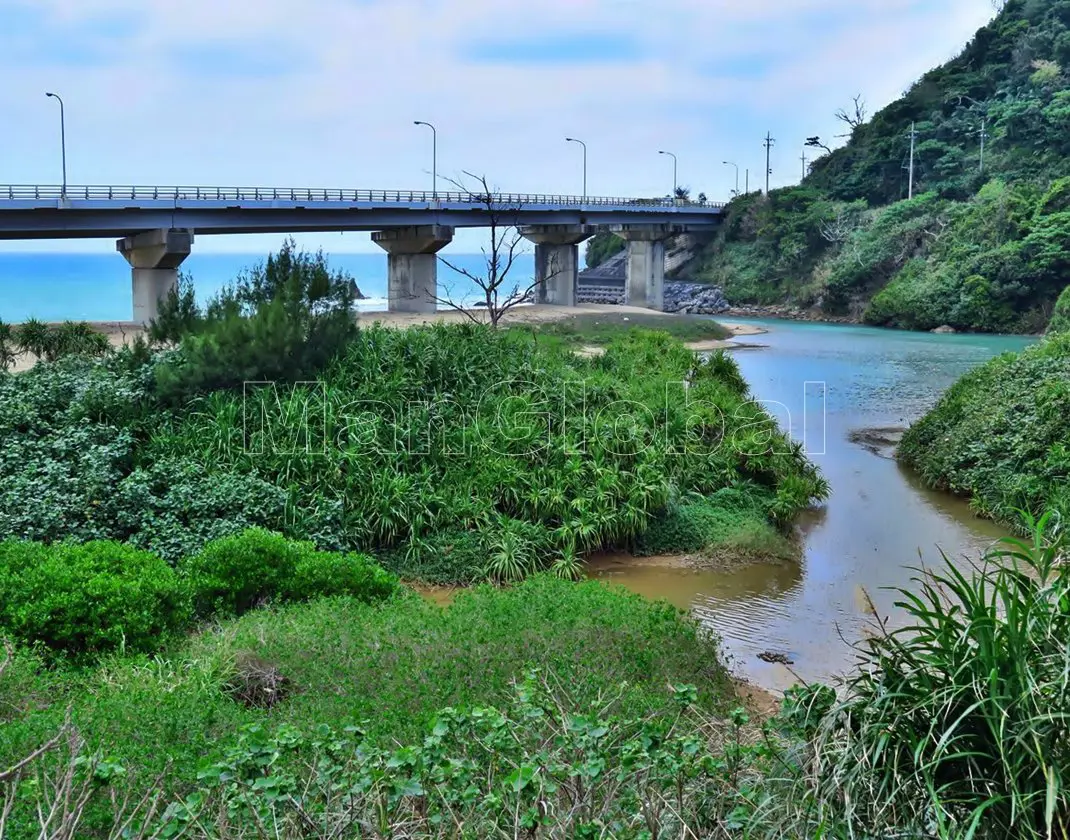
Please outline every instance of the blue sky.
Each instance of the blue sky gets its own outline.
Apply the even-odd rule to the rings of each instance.
[[[762,179],[765,131],[777,138],[772,157],[774,187],[799,181],[804,137],[840,133],[832,114],[860,92],[873,110],[901,94],[924,70],[951,57],[992,14],[990,0],[658,0],[293,0],[0,0],[0,183],[59,183],[58,106],[43,93],[55,89],[66,101],[69,180],[74,184],[164,184],[425,188],[430,187],[430,137],[413,119],[429,120],[438,126],[440,174],[485,173],[492,184],[509,191],[578,192],[582,182],[580,149],[563,138],[580,137],[589,145],[589,193],[607,195],[665,194],[673,184],[671,162],[658,148],[678,154],[680,182],[720,200],[734,185],[734,170],[721,163],[727,159],[751,170],[752,188]],[[198,251],[267,251],[279,237],[205,237],[197,239]],[[303,244],[335,252],[377,250],[363,234],[304,236]],[[1,249],[112,250],[113,242],[0,243]],[[481,234],[465,231],[450,249],[478,251]]]

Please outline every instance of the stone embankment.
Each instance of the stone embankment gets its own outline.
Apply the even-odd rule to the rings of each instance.
[[[722,314],[730,308],[720,287],[686,282],[666,282],[664,289],[664,311],[685,314]],[[577,302],[581,304],[593,303],[604,304],[624,304],[625,291],[623,285],[581,283],[578,289]]]

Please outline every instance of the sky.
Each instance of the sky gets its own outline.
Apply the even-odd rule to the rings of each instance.
[[[994,11],[988,0],[427,0],[0,0],[0,184],[60,184],[59,105],[44,92],[55,91],[65,99],[69,183],[112,184],[431,189],[431,135],[416,119],[437,125],[439,175],[485,174],[493,187],[512,192],[581,193],[582,152],[566,135],[588,143],[588,194],[616,196],[665,195],[672,189],[672,161],[657,150],[673,151],[679,160],[679,183],[725,201],[736,182],[729,160],[750,171],[752,190],[763,181],[765,132],[773,135],[771,186],[799,182],[806,136],[842,133],[832,114],[861,93],[872,111],[896,98],[926,70],[954,56]],[[378,252],[366,233],[305,235],[299,243],[331,252]],[[267,252],[280,237],[203,237],[194,244],[198,251]],[[0,242],[1,250],[114,251],[114,241]],[[461,231],[450,250],[478,251],[484,233]]]

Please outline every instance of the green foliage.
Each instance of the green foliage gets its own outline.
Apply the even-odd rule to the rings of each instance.
[[[947,391],[934,408],[906,432],[898,450],[901,461],[917,469],[926,483],[971,497],[975,508],[984,515],[1014,523],[1023,509],[1037,517],[1047,509],[1064,518],[1070,517],[1070,350],[1070,335],[1059,332],[1019,354],[1005,354],[968,373]]]
[[[587,241],[585,249],[585,264],[587,268],[594,268],[625,249],[627,243],[624,239],[611,232],[603,230]]]
[[[638,540],[636,550],[639,555],[683,554],[730,554],[737,558],[756,558],[791,557],[791,543],[771,525],[766,516],[771,504],[766,491],[756,487],[721,489],[707,497],[691,498],[672,502]]]
[[[286,726],[273,733],[258,724],[244,729],[238,741],[200,773],[197,789],[169,813],[165,825],[174,832],[217,822],[219,814],[260,826],[271,836],[296,836],[311,819],[335,836],[355,836],[372,824],[381,834],[429,837],[452,835],[462,825],[467,836],[640,837],[682,836],[733,837],[728,825],[738,824],[749,783],[742,781],[754,750],[731,751],[728,760],[717,760],[701,748],[707,719],[687,704],[695,689],[686,685],[672,687],[674,708],[662,718],[619,718],[613,708],[594,707],[568,714],[567,688],[547,688],[533,671],[516,689],[515,698],[504,708],[442,709],[419,742],[383,748],[368,744],[361,727],[341,731],[325,726],[308,733]],[[728,742],[740,742],[741,723],[727,726]]]
[[[9,324],[0,321],[0,373],[8,371],[14,362],[16,357],[17,344],[14,332]]]
[[[342,554],[317,551],[313,543],[291,541],[278,534],[253,528],[236,535],[211,541],[199,552],[183,560],[178,567],[189,584],[196,613],[202,617],[239,615],[269,601],[304,600],[325,595],[344,595],[371,602],[390,597],[396,590],[396,579],[374,564],[369,558],[355,554]]]
[[[290,382],[314,378],[340,352],[356,333],[354,301],[359,292],[349,276],[331,272],[322,252],[312,255],[297,250],[292,239],[274,256],[241,277],[200,312],[192,298],[192,288],[179,289],[167,300],[160,319],[149,330],[156,340],[173,342],[181,336],[180,351],[157,367],[157,388],[163,399],[174,402],[217,389],[241,389],[243,383],[261,381]]]
[[[13,339],[20,351],[32,354],[38,360],[44,359],[51,362],[70,355],[103,356],[112,348],[106,336],[92,328],[88,323],[67,321],[60,325],[48,325],[36,319],[30,319],[14,330]]]
[[[520,330],[499,333],[466,325],[405,330],[363,329],[315,388],[263,389],[245,401],[221,393],[197,404],[198,411],[154,433],[145,455],[150,458],[195,458],[207,472],[253,476],[287,490],[285,534],[313,539],[319,546],[382,553],[389,568],[439,582],[516,578],[520,570],[546,569],[566,549],[582,554],[603,547],[628,544],[643,532],[672,490],[712,492],[738,479],[753,479],[774,488],[796,473],[820,497],[822,490],[816,472],[785,440],[767,413],[746,398],[737,369],[726,356],[703,361],[668,336],[635,330],[610,341],[603,356],[587,360]],[[612,413],[625,404],[633,406],[622,416]]]
[[[1070,286],[1068,286],[1060,295],[1057,301],[1047,328],[1048,333],[1065,332],[1070,330]]]
[[[146,651],[158,649],[163,640],[184,627],[189,615],[186,592],[169,564],[154,555],[120,543],[98,540],[79,545],[59,543],[49,546],[38,543],[8,540],[0,544],[0,631],[26,644],[41,645],[54,652],[81,658],[115,650]]]
[[[157,315],[150,323],[147,330],[150,341],[156,345],[176,345],[186,336],[195,332],[201,327],[204,316],[196,302],[194,285],[191,276],[180,273],[177,285],[168,291],[168,295],[159,303]]]
[[[1009,542],[987,554],[983,567],[968,576],[953,565],[918,576],[915,591],[900,591],[908,621],[901,629],[886,631],[863,643],[861,669],[847,681],[846,698],[827,715],[817,739],[821,808],[842,815],[858,834],[866,836],[919,836],[1035,839],[1064,836],[1070,828],[1070,800],[1067,710],[1069,706],[1067,638],[1070,634],[1070,575],[1064,537],[1046,540],[1050,522],[1034,522],[1032,542]]]
[[[123,765],[139,786],[185,794],[206,757],[235,742],[240,726],[257,722],[267,726],[326,724],[340,731],[359,723],[371,749],[420,741],[443,708],[506,707],[524,673],[535,666],[549,685],[566,690],[560,710],[569,715],[589,715],[593,705],[625,718],[671,718],[681,705],[664,687],[694,680],[698,689],[687,692],[688,702],[711,714],[729,702],[731,690],[715,644],[681,611],[596,582],[574,583],[539,576],[507,590],[485,586],[460,594],[447,610],[412,595],[375,606],[345,597],[255,611],[190,640],[185,646],[155,659],[111,659],[89,672],[41,670],[31,654],[18,653],[9,681],[0,678],[0,767],[6,767],[41,743],[63,723],[66,701],[71,704],[71,721],[85,741],[87,754],[100,753]],[[278,669],[291,687],[271,712],[239,705],[228,692],[240,660],[254,659]]]
[[[960,330],[994,332],[1040,330],[1070,268],[1070,164],[1070,76],[1061,69],[1070,65],[1070,30],[1059,0],[1008,3],[991,23],[979,30],[960,56],[927,74],[899,99],[853,130],[846,145],[816,160],[801,186],[733,200],[720,236],[705,251],[695,276],[721,283],[733,303],[816,305],[828,314],[862,316],[871,324],[926,330],[945,324]],[[909,128],[916,127],[914,198],[907,199]],[[982,174],[978,134],[983,120],[987,134]]]

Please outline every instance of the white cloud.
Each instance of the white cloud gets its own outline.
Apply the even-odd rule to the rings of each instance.
[[[803,137],[834,132],[833,110],[861,91],[873,109],[895,97],[925,70],[954,54],[992,12],[983,0],[665,0],[655,5],[637,0],[277,0],[0,0],[0,40],[19,47],[0,50],[0,110],[6,125],[0,135],[0,182],[51,183],[58,181],[57,114],[43,90],[58,89],[67,103],[69,172],[72,183],[171,183],[422,188],[430,182],[430,138],[412,119],[432,120],[439,128],[439,171],[483,171],[500,187],[519,191],[564,192],[580,188],[579,150],[563,138],[576,135],[589,142],[589,192],[621,195],[665,193],[671,184],[671,165],[655,151],[666,147],[680,155],[680,181],[719,199],[734,182],[726,157],[752,169],[754,186],[765,163],[761,140],[768,129],[778,138],[773,161],[775,185],[797,181]],[[632,62],[585,62],[497,65],[473,61],[466,49],[474,42],[550,36],[562,31],[624,36],[636,42],[642,57]],[[308,238],[336,250],[375,250],[365,236]],[[197,248],[245,249],[245,241],[204,238]],[[252,62],[264,75],[233,71]],[[466,234],[463,242],[478,246],[478,234]]]

